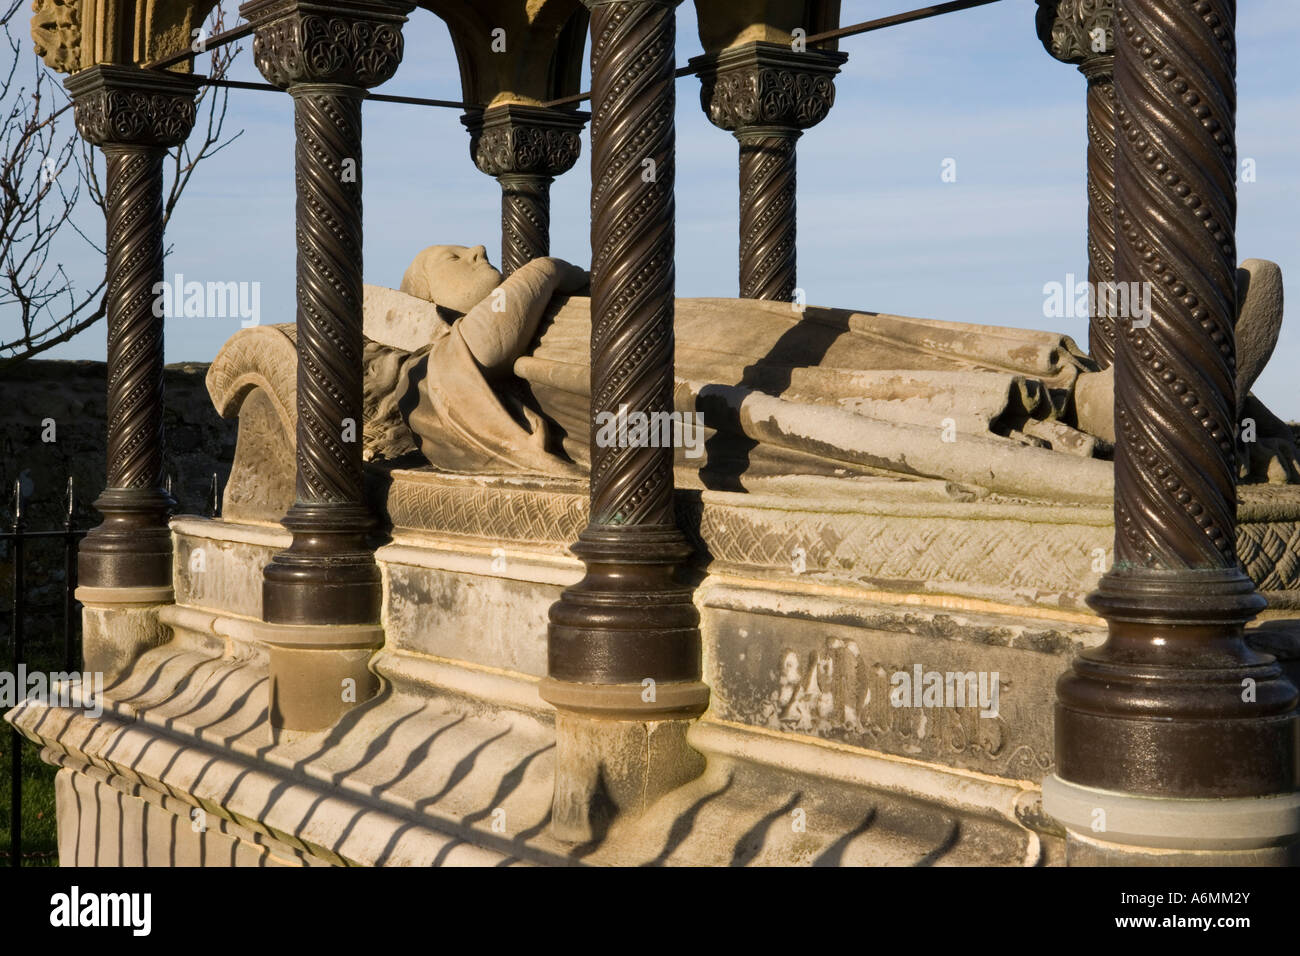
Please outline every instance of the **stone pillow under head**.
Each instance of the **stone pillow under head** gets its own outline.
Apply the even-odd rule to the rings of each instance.
[[[378,286],[365,285],[363,303],[363,334],[366,339],[407,352],[414,352],[429,345],[449,332],[451,326],[432,302],[395,290]]]

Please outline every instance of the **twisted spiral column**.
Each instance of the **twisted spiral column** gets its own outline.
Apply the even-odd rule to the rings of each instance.
[[[1100,294],[1114,278],[1115,240],[1115,151],[1114,34],[1115,0],[1038,0],[1037,30],[1044,47],[1056,59],[1076,66],[1087,81],[1086,118],[1088,140],[1087,153],[1087,241],[1090,283],[1094,293],[1089,325],[1089,352],[1102,369],[1111,366],[1115,350],[1115,317],[1109,314],[1106,297]]]
[[[1087,78],[1087,118],[1088,138],[1087,161],[1089,281],[1093,290],[1106,288],[1114,279],[1115,241],[1115,99],[1113,79],[1113,56],[1091,58],[1079,68]],[[1089,326],[1089,352],[1101,368],[1109,367],[1114,362],[1115,320],[1101,304],[1102,297],[1094,295],[1094,305]]]
[[[162,482],[163,318],[153,314],[154,284],[163,278],[162,165],[166,149],[105,144],[108,293],[108,427],[107,464],[110,489],[158,489]]]
[[[504,276],[508,276],[532,259],[550,256],[550,186],[554,179],[548,175],[524,174],[503,174],[498,177],[502,192],[502,239],[501,268]]]
[[[797,141],[802,132],[795,129],[750,127],[736,133],[740,148],[740,298],[793,301],[796,285],[796,173]]]
[[[1058,685],[1057,772],[1062,779],[1105,790],[1185,797],[1247,797],[1293,790],[1296,780],[1296,691],[1270,658],[1255,654],[1244,644],[1243,626],[1265,605],[1237,562],[1234,473],[1235,345],[1235,3],[1231,0],[1118,0],[1116,61],[1116,281],[1151,287],[1149,326],[1121,317],[1116,326],[1115,562],[1088,603],[1109,622],[1106,645],[1082,656]]]
[[[365,90],[349,85],[305,83],[292,86],[296,134],[297,352],[296,501],[282,521],[294,534],[292,547],[276,556],[264,571],[264,618],[269,622],[293,624],[365,624],[379,621],[380,576],[365,538],[374,522],[363,502],[361,449],[363,414],[361,108]]]
[[[107,345],[107,488],[94,504],[105,519],[83,539],[78,554],[80,592],[84,600],[116,600],[106,590],[131,589],[141,604],[170,600],[172,552],[168,517],[175,503],[163,487],[163,348],[164,320],[154,287],[163,281],[163,161],[168,147],[181,143],[193,127],[195,86],[190,78],[116,65],[101,65],[77,74],[66,83],[75,105],[76,124],[83,137],[103,150],[106,165]]]
[[[295,126],[297,349],[296,501],[281,522],[294,534],[289,549],[275,555],[263,572],[263,620],[276,625],[356,625],[372,639],[380,618],[381,580],[366,536],[374,524],[363,497],[362,103],[367,89],[392,77],[402,57],[401,29],[409,3],[370,2],[347,8],[299,0],[255,0],[241,7],[241,15],[255,25],[254,59],[263,76],[293,96]],[[330,703],[309,699],[285,672],[285,723],[328,723],[337,710],[337,689]],[[309,664],[325,673],[340,665],[332,659]],[[285,643],[301,648],[301,638],[290,635]],[[366,642],[359,638],[340,647],[359,648]],[[291,665],[304,673],[309,665],[301,662]]]
[[[564,710],[630,720],[658,720],[699,715],[707,705],[708,691],[701,679],[699,623],[689,588],[677,582],[677,567],[691,553],[673,518],[673,448],[603,446],[597,439],[597,414],[672,412],[674,373],[674,0],[619,0],[594,5],[592,12],[592,270],[590,523],[572,549],[586,563],[586,576],[552,607],[549,637],[549,679],[541,690],[545,698]],[[653,680],[657,693],[648,701],[641,691],[645,679]]]
[[[834,102],[834,78],[848,55],[829,50],[796,50],[790,45],[762,41],[738,45],[692,59],[691,64],[701,76],[701,104],[713,125],[732,132],[739,142],[740,227],[739,232],[739,283],[740,297],[792,302],[797,285],[796,212],[796,145],[803,131],[824,120]]]
[[[306,84],[293,87],[296,145],[295,153],[297,270],[298,376],[297,498],[303,502],[359,503],[362,491],[360,442],[342,440],[346,421],[360,422],[362,410],[362,272],[361,109],[364,92],[358,88]],[[354,164],[357,175],[344,175],[348,163]]]

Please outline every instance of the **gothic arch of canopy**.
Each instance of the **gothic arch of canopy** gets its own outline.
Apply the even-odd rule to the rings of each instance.
[[[579,93],[589,13],[580,0],[504,0],[492,4],[467,0],[421,0],[418,6],[439,16],[447,25],[459,63],[464,102],[494,107],[511,103],[532,105]]]
[[[757,41],[788,44],[794,29],[803,29],[807,35],[838,28],[840,13],[840,0],[695,0],[700,40],[707,54]],[[828,50],[837,50],[837,44],[832,40],[820,48]]]

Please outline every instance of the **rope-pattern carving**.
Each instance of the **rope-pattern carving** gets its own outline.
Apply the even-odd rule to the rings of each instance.
[[[361,435],[362,403],[362,296],[361,113],[362,90],[321,89],[308,86],[294,90],[296,132],[298,352],[297,494],[304,501],[356,503],[362,500]],[[344,419],[355,422],[355,441],[344,442]]]
[[[740,297],[790,302],[794,297],[796,282],[796,146],[798,131],[787,132],[753,132],[740,134]]]
[[[603,411],[617,414],[621,406],[645,413],[672,412],[674,256],[674,12],[672,4],[642,1],[599,5],[592,12],[592,81],[595,110],[592,119],[592,399],[591,484],[593,525],[672,525],[672,448],[598,446],[594,416]]]
[[[108,185],[106,195],[108,290],[108,487],[158,489],[162,479],[163,401],[163,318],[154,314],[154,286],[163,276],[162,167],[164,148],[108,145],[104,147]]]
[[[1116,279],[1151,284],[1151,326],[1140,329],[1122,318],[1116,358],[1116,562],[1165,569],[1223,569],[1235,566],[1234,408],[1235,224],[1235,65],[1233,0],[1129,0],[1119,13],[1120,42],[1126,47],[1116,64],[1117,200]],[[1162,37],[1186,37],[1186,45],[1166,49]]]

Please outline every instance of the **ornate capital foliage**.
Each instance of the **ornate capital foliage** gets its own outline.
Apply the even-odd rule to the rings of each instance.
[[[470,152],[476,167],[488,175],[531,174],[556,177],[571,169],[579,158],[581,149],[581,131],[588,117],[588,113],[518,105],[506,105],[468,114],[461,119],[471,135]]]
[[[1113,58],[1114,48],[1113,24],[1115,17],[1115,0],[1037,0],[1039,7],[1036,19],[1037,32],[1043,45],[1053,57],[1064,62],[1081,66],[1086,72],[1089,63],[1103,57]]]
[[[75,74],[64,83],[74,102],[76,127],[83,137],[94,145],[103,146],[107,144],[161,147],[173,147],[184,141],[191,131],[196,115],[195,98],[197,83],[187,75],[161,71],[148,71],[137,67],[102,64]]]
[[[303,83],[333,83],[367,88],[381,84],[393,76],[402,60],[403,46],[401,28],[413,4],[377,2],[334,4],[305,3],[298,0],[256,0],[240,7],[241,16],[257,25],[254,41],[254,60],[260,72],[274,85],[284,88]]]
[[[701,105],[714,126],[731,131],[757,126],[775,126],[800,130],[810,128],[825,118],[834,102],[834,77],[847,57],[844,53],[816,50],[797,52],[785,45],[757,42],[694,58],[689,62],[701,72]]]

